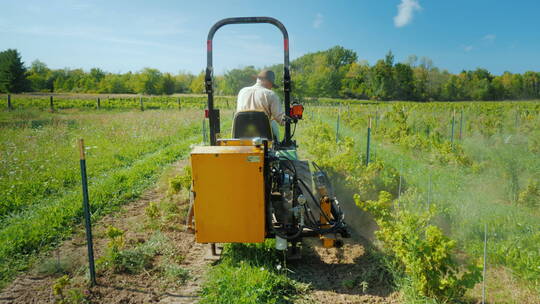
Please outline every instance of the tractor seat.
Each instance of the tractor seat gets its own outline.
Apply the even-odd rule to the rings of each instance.
[[[267,139],[272,141],[272,131],[269,119],[265,113],[261,111],[242,111],[236,113],[234,117],[233,126],[233,138],[237,139],[246,138],[252,138],[259,137]]]

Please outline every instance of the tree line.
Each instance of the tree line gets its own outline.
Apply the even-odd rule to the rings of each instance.
[[[336,46],[327,50],[305,54],[291,62],[291,72],[293,81],[294,95],[304,97],[322,97],[388,100],[434,101],[481,100],[497,100],[540,99],[540,72],[529,71],[522,74],[505,72],[501,75],[494,75],[485,69],[480,68],[455,74],[435,67],[430,59],[425,57],[410,56],[403,62],[395,62],[395,57],[391,51],[382,59],[371,65],[365,61],[360,61],[355,51]],[[204,93],[204,72],[197,75],[188,72],[164,73],[152,68],[146,68],[138,72],[116,73],[109,73],[95,67],[86,72],[82,69],[51,69],[43,62],[36,60],[27,67],[23,63],[17,50],[9,49],[0,53],[0,93],[39,92],[112,93],[164,94],[185,93]],[[234,95],[243,87],[253,84],[257,70],[253,65],[242,68],[233,69],[215,77],[216,93],[224,95]],[[283,64],[267,67],[274,70],[278,81],[282,80]]]

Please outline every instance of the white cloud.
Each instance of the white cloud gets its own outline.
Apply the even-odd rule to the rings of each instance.
[[[496,39],[496,35],[494,34],[489,34],[485,35],[482,39],[482,40],[490,42],[492,42]]]
[[[398,12],[394,19],[394,25],[397,27],[402,27],[408,25],[412,21],[414,12],[422,9],[422,8],[417,0],[401,0],[401,2],[398,6]]]
[[[471,45],[466,45],[468,46],[464,46],[463,48],[465,52],[469,52],[473,50],[474,47]]]
[[[313,22],[313,27],[316,29],[320,28],[324,20],[324,16],[320,13],[317,13]]]

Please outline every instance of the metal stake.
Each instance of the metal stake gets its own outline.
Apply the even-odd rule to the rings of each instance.
[[[368,166],[370,161],[370,150],[371,132],[371,118],[370,116],[367,132],[367,140],[366,157],[366,166]]]
[[[400,161],[399,178],[398,195],[398,201],[399,199],[401,194],[402,182],[402,161]]]
[[[339,135],[340,119],[340,113],[338,112],[336,124],[336,143],[338,143],[339,139]]]
[[[379,128],[378,127],[378,120],[379,118],[378,109],[376,110],[375,119],[375,129]]]
[[[463,109],[461,109],[460,116],[460,123],[459,136],[459,140],[463,139],[462,138],[463,121]]]
[[[428,205],[428,212],[429,210],[429,206],[431,202],[431,171],[428,176],[428,203],[427,201]]]
[[[87,241],[88,257],[89,265],[90,281],[90,285],[93,286],[97,284],[96,281],[95,268],[94,261],[93,242],[91,226],[90,210],[88,192],[85,155],[84,147],[84,143],[83,139],[79,139],[80,161],[81,174],[82,182],[83,204],[83,213],[85,221],[86,237]]]
[[[486,223],[484,228],[484,251],[483,270],[483,274],[482,293],[482,304],[485,304],[486,296],[486,290],[485,286],[486,278],[486,268],[487,262],[486,264],[487,254],[487,223]]]
[[[455,120],[455,109],[453,112],[452,118],[451,135],[451,143],[453,147],[454,140],[454,136]]]

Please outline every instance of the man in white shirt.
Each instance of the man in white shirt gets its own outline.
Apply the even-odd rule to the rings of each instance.
[[[272,131],[275,137],[279,139],[279,129],[278,124],[283,125],[285,124],[285,114],[279,98],[271,89],[278,87],[275,83],[275,75],[273,71],[267,70],[262,70],[257,76],[257,80],[255,85],[241,89],[238,95],[237,102],[237,112],[242,111],[264,111],[271,121]]]

